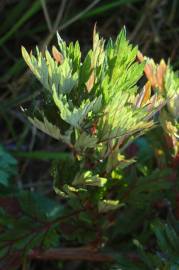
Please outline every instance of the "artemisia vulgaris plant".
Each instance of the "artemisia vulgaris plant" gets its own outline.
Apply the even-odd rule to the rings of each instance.
[[[92,48],[82,57],[79,42],[67,44],[57,33],[58,45],[52,47],[52,53],[48,49],[41,53],[37,47],[35,53],[29,53],[22,46],[22,55],[29,68],[44,87],[38,101],[38,107],[32,110],[24,108],[25,113],[32,124],[38,129],[66,146],[67,160],[52,163],[52,172],[54,191],[54,200],[36,192],[19,190],[10,184],[2,184],[3,194],[0,221],[0,252],[1,264],[7,269],[18,269],[19,265],[24,264],[32,260],[55,260],[59,261],[70,260],[91,261],[91,268],[98,260],[98,269],[140,270],[145,269],[179,269],[179,222],[179,193],[178,180],[179,146],[178,142],[179,94],[179,77],[163,59],[158,65],[153,60],[143,56],[139,51],[137,46],[132,46],[126,38],[125,28],[120,32],[115,41],[111,39],[107,41],[100,37],[94,27]]]

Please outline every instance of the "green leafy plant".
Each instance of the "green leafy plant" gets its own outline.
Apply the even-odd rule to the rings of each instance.
[[[115,41],[110,40],[106,42],[96,31],[96,26],[93,33],[93,47],[82,57],[79,42],[66,44],[57,33],[58,47],[52,46],[52,55],[47,49],[43,53],[36,49],[36,54],[29,53],[22,46],[22,54],[25,61],[33,73],[44,87],[39,100],[38,109],[23,109],[31,123],[40,130],[66,146],[65,158],[53,162],[51,171],[54,181],[55,198],[49,198],[35,192],[20,190],[10,184],[4,187],[1,197],[9,202],[2,204],[0,215],[1,235],[0,234],[1,259],[3,267],[12,269],[17,261],[17,268],[21,263],[31,259],[56,260],[81,260],[106,262],[100,266],[107,270],[116,262],[120,269],[162,269],[178,262],[168,259],[172,252],[166,252],[165,263],[156,254],[157,242],[163,253],[167,243],[164,238],[166,233],[171,246],[174,240],[175,250],[177,249],[177,235],[169,224],[165,227],[160,219],[165,209],[165,219],[170,208],[166,202],[171,201],[177,216],[178,206],[176,198],[173,193],[177,196],[178,185],[176,181],[178,173],[176,165],[178,154],[178,144],[177,140],[178,118],[177,104],[178,94],[178,77],[163,60],[158,66],[153,60],[144,57],[138,52],[138,48],[131,45],[126,38],[125,28],[121,31]],[[7,261],[10,253],[12,260]]]

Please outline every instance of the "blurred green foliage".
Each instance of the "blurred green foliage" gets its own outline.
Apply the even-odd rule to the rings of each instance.
[[[59,108],[45,102],[41,94],[44,89],[30,74],[21,56],[20,46],[24,45],[30,52],[37,44],[42,52],[48,47],[50,53],[51,44],[56,44],[56,30],[67,40],[80,40],[81,52],[87,52],[90,47],[92,29],[96,21],[98,27],[105,37],[116,37],[120,29],[126,24],[129,39],[139,45],[140,50],[158,61],[162,58],[169,59],[174,67],[178,69],[178,1],[156,0],[151,1],[133,0],[56,1],[38,0],[30,1],[2,0],[0,4],[1,25],[0,32],[0,52],[1,58],[0,75],[0,144],[0,211],[0,269],[18,269],[22,263],[24,269],[47,269],[67,269],[75,267],[79,269],[111,269],[111,263],[79,263],[78,267],[73,263],[30,263],[25,259],[30,250],[69,246],[73,247],[84,244],[102,248],[105,254],[109,253],[117,263],[115,269],[178,269],[178,220],[179,216],[178,181],[178,75],[168,66],[166,75],[161,63],[157,64],[145,57],[149,72],[144,71],[149,84],[144,86],[154,95],[158,95],[167,105],[154,116],[156,126],[142,137],[130,140],[128,145],[120,145],[122,153],[114,152],[108,160],[108,172],[110,179],[104,174],[106,163],[101,162],[93,169],[93,164],[104,150],[99,145],[97,155],[93,158],[93,148],[97,141],[83,135],[75,142],[76,133],[68,133],[69,124],[73,123],[75,109],[80,113],[80,103],[85,96],[86,101],[88,96],[81,92],[80,100],[77,96],[70,95],[67,99],[63,98],[60,105],[58,91],[56,98]],[[53,139],[32,127],[23,111],[30,107],[31,122],[42,128],[42,120],[46,119],[45,126],[47,134],[52,133],[53,137],[61,136],[57,129],[52,131],[51,126],[62,127],[63,134],[81,152],[89,157],[84,164],[79,153],[74,153],[79,162],[75,162],[74,154],[69,147]],[[99,86],[102,80],[104,90],[109,81],[103,77],[92,90],[93,98],[99,97]],[[120,112],[117,118],[117,124],[130,128],[131,120],[126,111],[126,120],[120,120]],[[91,75],[89,54],[84,69],[80,71],[86,79]],[[66,106],[61,120],[58,112],[72,97],[74,108]],[[143,106],[148,92],[142,91],[137,103]],[[103,132],[97,135],[110,139],[102,120]],[[81,86],[85,84],[89,91],[93,80],[92,75],[90,81],[81,81]],[[89,124],[101,116],[92,112]],[[139,90],[145,82],[144,75],[138,86]],[[121,68],[120,77],[117,69],[117,77],[126,78]],[[84,103],[82,105],[81,115],[87,111]],[[123,95],[119,103],[127,106]],[[94,203],[99,214],[90,209]],[[108,110],[115,107],[115,100],[110,105]],[[68,92],[69,80],[63,90]],[[80,173],[85,164],[87,172]],[[56,196],[53,191],[52,186],[53,177]],[[96,126],[92,125],[91,131],[96,132]],[[78,59],[73,70],[78,69]],[[81,181],[87,185],[79,188]],[[87,125],[84,132],[91,132]],[[111,124],[115,125],[111,112]],[[116,164],[117,159],[118,168],[111,170]],[[75,123],[79,124],[80,120],[79,116]],[[105,93],[104,98],[107,102],[108,97]],[[97,183],[93,187],[90,181]],[[74,73],[73,83],[77,78]],[[44,115],[38,113],[43,109]],[[75,175],[78,170],[81,175]],[[70,51],[69,58],[73,57]],[[67,198],[71,198],[67,204]]]

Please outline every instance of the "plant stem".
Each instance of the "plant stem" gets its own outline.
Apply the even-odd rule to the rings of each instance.
[[[42,251],[36,250],[31,251],[28,256],[30,259],[43,260],[77,260],[103,262],[101,261],[110,262],[114,260],[112,256],[93,249],[89,247],[81,247],[79,248],[64,248],[54,249],[50,249],[46,251]]]

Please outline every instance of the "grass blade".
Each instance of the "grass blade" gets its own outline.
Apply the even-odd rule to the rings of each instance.
[[[61,152],[43,151],[31,151],[27,152],[19,151],[12,151],[12,153],[15,157],[19,157],[31,159],[42,160],[68,160],[73,157],[72,156],[70,153]]]
[[[115,1],[111,1],[108,3],[107,3],[88,12],[83,15],[82,18],[86,18],[84,19],[91,17],[98,15],[99,15],[112,9],[116,7],[121,5],[125,5],[141,1],[142,0],[119,0]]]
[[[1,46],[8,40],[9,40],[16,31],[30,18],[37,12],[41,9],[41,5],[39,1],[35,1],[35,2],[32,6],[20,19],[0,40],[0,46]]]

